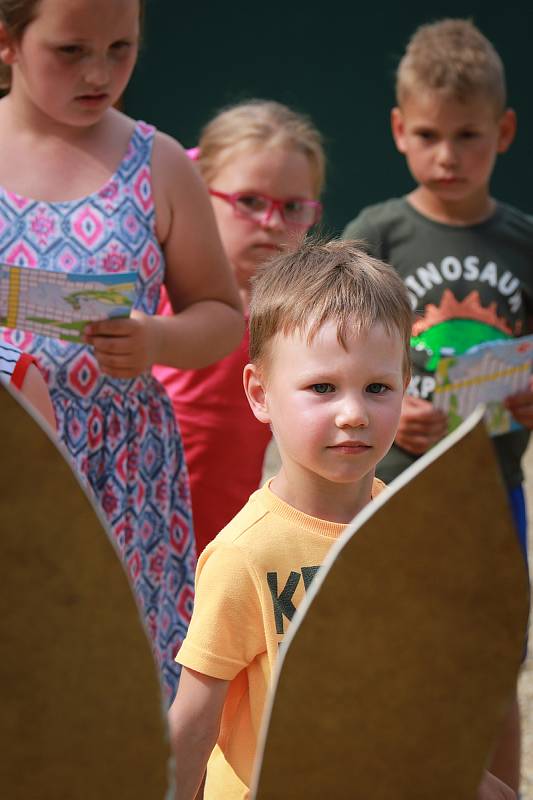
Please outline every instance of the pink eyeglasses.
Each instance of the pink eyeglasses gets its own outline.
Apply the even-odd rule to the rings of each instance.
[[[232,205],[235,215],[241,218],[250,220],[258,224],[267,224],[273,213],[277,209],[283,221],[288,227],[302,228],[309,228],[318,222],[322,213],[322,205],[319,201],[295,198],[287,199],[277,199],[266,195],[247,192],[224,193],[213,189],[209,189],[210,194],[223,200]]]

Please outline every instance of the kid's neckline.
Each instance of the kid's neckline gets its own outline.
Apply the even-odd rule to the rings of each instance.
[[[407,194],[400,198],[400,200],[410,213],[417,218],[422,220],[427,224],[432,226],[438,229],[445,230],[449,232],[459,233],[465,231],[470,231],[484,228],[493,225],[501,215],[502,209],[500,202],[496,200],[494,211],[487,218],[480,222],[466,225],[462,225],[442,222],[433,219],[427,216],[414,207],[409,201]]]
[[[135,137],[139,129],[146,124],[139,120],[136,121],[129,137],[124,151],[116,167],[107,180],[95,191],[79,197],[68,200],[59,200],[51,201],[23,195],[9,189],[2,185],[0,187],[2,192],[9,195],[24,204],[43,204],[52,207],[62,207],[70,205],[75,205],[97,198],[105,197],[106,190],[115,182],[125,160],[130,151]]]
[[[337,539],[352,522],[342,523],[329,521],[307,514],[291,505],[275,494],[270,487],[273,477],[258,491],[262,499],[263,505],[270,511],[277,514],[286,520],[296,524],[300,527],[316,534],[329,538]],[[371,500],[375,498],[385,486],[380,481],[374,477],[371,494]]]

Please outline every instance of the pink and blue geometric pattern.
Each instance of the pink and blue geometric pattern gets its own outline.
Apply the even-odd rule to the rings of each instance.
[[[114,541],[128,571],[150,635],[169,700],[175,695],[180,669],[173,659],[184,637],[192,611],[195,559],[188,481],[181,443],[170,400],[149,372],[130,380],[113,379],[101,374],[90,347],[0,327],[0,341],[16,346],[35,355],[46,377],[56,412],[59,434],[107,516]],[[71,202],[47,203],[21,197],[0,187],[0,262],[81,274],[137,272],[136,308],[155,315],[164,274],[164,257],[155,232],[155,216],[150,167],[155,128],[140,122],[136,127],[120,167],[101,190],[85,198]]]

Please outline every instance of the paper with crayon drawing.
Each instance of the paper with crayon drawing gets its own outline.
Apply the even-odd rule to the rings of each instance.
[[[135,292],[136,273],[81,275],[0,264],[0,325],[68,341],[80,341],[85,327],[89,322],[117,317],[128,317],[133,307]]]
[[[528,388],[533,356],[533,335],[523,337],[483,344],[473,348],[463,355],[441,358],[435,374],[436,384],[433,399],[434,406],[444,411],[448,416],[448,430],[452,431],[468,416],[479,403],[486,404],[485,420],[490,434],[494,436],[503,434],[521,428],[501,402],[507,397]]]

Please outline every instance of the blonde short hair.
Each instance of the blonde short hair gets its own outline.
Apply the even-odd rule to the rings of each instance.
[[[346,240],[319,241],[311,237],[296,251],[276,257],[260,268],[252,282],[252,297],[250,307],[250,360],[261,368],[268,359],[268,344],[277,333],[288,335],[295,332],[306,333],[308,342],[312,341],[320,328],[328,320],[336,321],[339,341],[344,347],[348,331],[365,332],[381,322],[389,335],[401,336],[404,348],[404,376],[410,375],[410,343],[413,315],[406,288],[398,274],[389,266],[367,254],[362,248],[362,242]]]
[[[469,19],[445,19],[434,23],[423,25],[415,31],[398,66],[396,78],[396,94],[398,105],[402,105],[410,94],[423,90],[440,91],[463,102],[476,94],[483,94],[493,102],[498,114],[503,113],[506,103],[506,87],[504,67],[500,57],[491,43]]]
[[[198,166],[207,184],[211,182],[218,171],[237,149],[248,149],[252,147],[286,147],[303,153],[309,161],[312,174],[315,197],[319,196],[324,184],[325,174],[325,157],[321,135],[308,117],[289,108],[279,102],[254,99],[226,108],[219,113],[203,128],[199,142]]]

